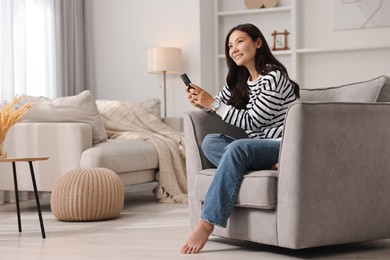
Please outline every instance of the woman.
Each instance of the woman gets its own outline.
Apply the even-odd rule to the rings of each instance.
[[[289,78],[286,68],[273,56],[264,37],[258,28],[251,24],[243,24],[235,27],[228,33],[225,43],[225,54],[229,70],[226,84],[217,96],[213,97],[201,88],[193,84],[187,89],[189,101],[198,108],[208,109],[217,114],[225,121],[245,130],[249,138],[236,140],[231,137],[220,134],[210,134],[205,137],[202,143],[202,149],[205,155],[217,168],[216,172],[205,199],[201,214],[201,218],[194,228],[181,250],[184,254],[198,253],[204,246],[216,225],[226,227],[228,219],[232,212],[243,176],[249,170],[277,169],[280,144],[285,116],[288,106],[299,97],[299,86]]]

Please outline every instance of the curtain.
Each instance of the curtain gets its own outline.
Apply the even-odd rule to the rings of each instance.
[[[0,0],[0,100],[11,99],[17,94],[23,94],[35,96],[44,96],[52,98],[60,96],[75,95],[86,89],[85,77],[84,26],[84,0]]]
[[[75,95],[86,89],[85,70],[85,54],[84,19],[84,0],[55,0],[56,29],[57,71],[57,84],[56,88],[58,96],[64,96]]]
[[[54,5],[52,0],[0,0],[0,9],[1,14],[0,19],[0,91],[1,99],[11,99],[17,94],[25,94],[29,95],[54,97],[57,93],[53,87],[56,83],[56,63],[55,46],[54,23]]]

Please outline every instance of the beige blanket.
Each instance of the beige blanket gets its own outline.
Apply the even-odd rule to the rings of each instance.
[[[131,102],[109,101],[97,100],[97,105],[102,117],[109,138],[116,139],[124,138],[131,139],[141,139],[150,142],[156,147],[159,157],[159,171],[156,177],[158,182],[158,186],[156,190],[156,196],[160,202],[171,203],[188,203],[185,166],[184,145],[184,138],[183,133],[176,131],[165,124],[157,117],[145,111],[142,107],[135,103]]]

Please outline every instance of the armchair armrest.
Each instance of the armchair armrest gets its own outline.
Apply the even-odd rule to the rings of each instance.
[[[38,189],[41,191],[51,191],[52,186],[58,177],[73,169],[80,168],[80,160],[82,152],[92,146],[92,129],[90,125],[85,123],[62,122],[58,123],[22,122],[14,125],[10,130],[6,138],[8,157],[23,157],[48,156],[49,160],[42,162],[38,162],[34,167],[37,173],[36,178]],[[0,166],[0,190],[13,190],[12,171],[11,165],[3,163]],[[19,190],[32,190],[31,180],[28,175],[28,164],[17,164],[18,170]]]
[[[200,211],[201,204],[195,201],[195,184],[196,186],[195,178],[197,173],[203,169],[214,168],[214,167],[203,154],[201,150],[201,144],[204,137],[210,133],[223,133],[238,138],[242,138],[247,137],[246,133],[241,129],[231,125],[225,122],[217,115],[199,110],[184,113],[184,132],[185,144],[187,181],[189,201],[189,206],[192,226],[194,226],[198,219],[197,217]]]
[[[296,103],[289,108],[286,119],[280,157],[280,166],[278,182],[277,225],[279,245],[293,248],[303,248],[313,245],[317,246],[375,239],[388,237],[390,230],[388,222],[390,215],[389,201],[390,197],[390,161],[388,157],[390,153],[390,103]]]

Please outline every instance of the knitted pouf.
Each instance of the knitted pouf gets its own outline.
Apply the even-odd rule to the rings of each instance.
[[[81,169],[73,170],[60,177],[54,184],[51,196],[51,209],[54,215],[58,220],[65,221],[95,221],[112,219],[118,217],[123,208],[124,202],[124,190],[122,181],[115,172],[105,168],[90,168],[88,169]]]

